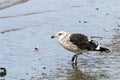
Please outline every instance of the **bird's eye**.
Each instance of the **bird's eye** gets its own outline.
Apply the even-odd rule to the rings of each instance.
[[[60,32],[58,35],[62,35]]]

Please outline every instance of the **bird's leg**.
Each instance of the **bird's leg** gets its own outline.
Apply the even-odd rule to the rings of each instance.
[[[77,59],[78,55],[76,55],[75,64],[77,64]]]
[[[72,58],[71,62],[72,61],[74,64],[74,60],[76,64],[77,62],[77,55],[75,54]]]
[[[79,54],[83,54],[81,53],[77,54],[76,54],[73,56],[71,61],[74,63],[77,63],[77,58]]]
[[[72,68],[76,70],[78,69],[77,64],[78,63],[72,63]]]
[[[76,56],[77,55],[73,55],[72,60],[70,61],[74,62],[74,60]]]

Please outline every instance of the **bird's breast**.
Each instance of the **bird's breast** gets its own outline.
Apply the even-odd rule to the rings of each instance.
[[[75,51],[79,51],[78,50],[77,46],[73,45],[71,41],[70,43],[70,41],[65,39],[66,40],[60,40],[59,43],[66,49],[73,52],[78,53]]]

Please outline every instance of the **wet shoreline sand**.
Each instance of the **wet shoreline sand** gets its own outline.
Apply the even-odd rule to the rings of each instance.
[[[71,0],[67,1],[57,0],[28,0],[26,3],[13,6],[9,8],[7,7],[0,11],[0,21],[1,19],[0,26],[0,49],[1,53],[0,57],[1,67],[5,67],[7,70],[7,75],[5,76],[5,80],[113,80],[120,79],[120,58],[119,51],[120,53],[119,46],[119,33],[116,33],[118,30],[120,18],[119,17],[120,10],[119,7],[119,0],[114,1],[112,0],[99,0],[101,1],[93,0]],[[84,53],[86,54],[78,56],[78,64],[76,65],[71,64],[71,58],[73,55],[73,53],[63,49],[57,42],[56,40],[51,40],[51,35],[62,30],[67,31],[71,33],[80,33],[84,34],[101,43],[102,46],[109,48],[111,52],[107,54],[106,53],[92,52],[88,53],[90,54]],[[34,49],[37,45],[39,48],[39,52],[35,52]],[[8,0],[11,1],[19,1],[17,0]]]
[[[113,35],[114,40],[113,38],[112,42],[113,40],[113,44],[109,45],[114,49],[112,50],[118,53],[120,52],[120,32],[116,33],[118,34]]]

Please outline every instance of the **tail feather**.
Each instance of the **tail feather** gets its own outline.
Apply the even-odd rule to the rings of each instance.
[[[97,51],[109,53],[111,51],[109,49],[102,47],[101,46],[99,50],[97,50]]]
[[[93,40],[89,41],[90,48],[89,46],[90,50],[91,50],[103,52],[109,53],[111,51],[109,49],[102,47],[101,47],[99,43]]]

